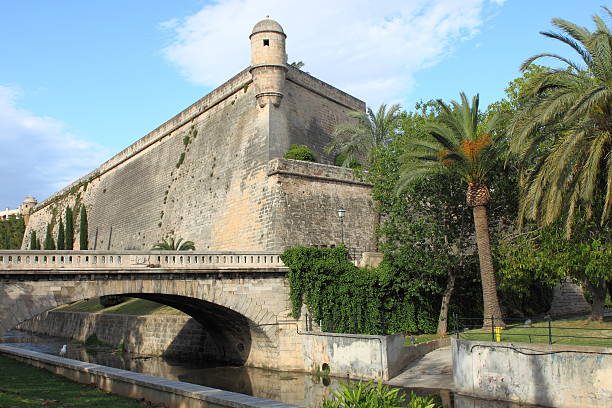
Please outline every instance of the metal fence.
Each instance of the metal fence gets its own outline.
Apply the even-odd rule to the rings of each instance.
[[[536,320],[526,319],[504,318],[502,325],[502,320],[493,317],[485,318],[460,318],[453,316],[452,321],[452,330],[457,337],[467,339],[489,340],[494,342],[507,341],[538,343],[546,342],[550,344],[559,343],[576,343],[575,339],[580,339],[579,343],[608,347],[612,347],[612,328],[588,327],[576,327],[560,325],[558,321],[554,322],[549,318]]]

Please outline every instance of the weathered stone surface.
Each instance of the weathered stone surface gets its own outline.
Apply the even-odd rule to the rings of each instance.
[[[347,120],[347,112],[366,110],[363,102],[295,68],[286,65],[284,34],[259,32],[252,36],[252,65],[87,175],[37,205],[28,224],[22,246],[27,247],[32,230],[43,237],[48,223],[56,225],[68,206],[86,206],[89,219],[89,247],[93,249],[147,249],[167,235],[172,235],[194,241],[197,248],[205,250],[280,250],[293,245],[337,245],[340,241],[341,226],[335,210],[341,205],[348,211],[345,221],[346,243],[360,251],[371,250],[376,217],[370,198],[370,185],[356,183],[345,169],[326,169],[305,163],[280,163],[289,173],[270,173],[270,167],[279,167],[279,161],[292,143],[310,146],[321,163],[332,163],[334,158],[322,150],[332,139],[331,132],[336,124]],[[314,173],[337,173],[340,177],[302,177]],[[264,38],[269,40],[269,46],[261,45]]]
[[[552,317],[559,317],[577,315],[583,315],[591,313],[592,309],[590,304],[586,301],[582,288],[570,280],[567,280],[559,285],[555,286],[553,293],[553,299],[548,314]]]

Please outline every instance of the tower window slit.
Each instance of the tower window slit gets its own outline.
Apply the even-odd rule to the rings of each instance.
[[[269,43],[269,39],[264,39],[263,41],[263,45],[265,46],[269,46],[270,45]]]

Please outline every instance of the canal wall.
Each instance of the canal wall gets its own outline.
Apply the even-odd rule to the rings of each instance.
[[[36,367],[43,368],[53,373],[83,384],[93,385],[107,392],[135,399],[142,399],[153,404],[161,404],[166,407],[197,408],[243,408],[252,407],[265,408],[298,407],[293,405],[198,385],[156,377],[119,369],[64,358],[0,344],[0,353],[15,360],[29,364]]]
[[[608,407],[612,398],[612,348],[519,343],[471,341],[452,338],[453,376],[457,392],[482,398],[565,408]]]
[[[48,311],[18,325],[17,329],[44,335],[69,338],[84,342],[93,335],[100,341],[114,347],[119,347],[126,351],[143,355],[168,357],[180,359],[213,359],[223,354],[223,350],[219,350],[220,345],[211,339],[200,323],[188,316],[151,315],[145,316],[75,312]]]
[[[201,359],[211,361],[218,361],[227,354],[224,344],[217,341],[195,320],[188,316],[151,315],[143,316],[58,311],[46,311],[32,319],[18,325],[16,329],[48,336],[70,338],[83,342],[95,335],[100,342],[133,353],[149,356],[161,356],[181,360]],[[296,328],[281,326],[279,330],[293,331],[293,336],[283,336],[281,351],[287,370],[307,372],[325,372],[333,376],[367,379],[378,378],[388,380],[399,374],[407,364],[431,351],[449,344],[448,338],[406,347],[403,334],[379,336],[373,335],[308,332],[295,332]]]
[[[313,372],[322,371],[334,376],[371,379],[379,378],[387,381],[400,373],[412,361],[438,348],[450,345],[450,340],[446,338],[415,345],[405,345],[404,333],[388,335],[376,335],[306,332],[301,334],[303,347],[304,363],[306,369]]]

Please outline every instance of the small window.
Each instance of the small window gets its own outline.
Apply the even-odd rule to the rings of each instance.
[[[269,39],[264,39],[263,41],[263,45],[265,46],[269,46]]]

